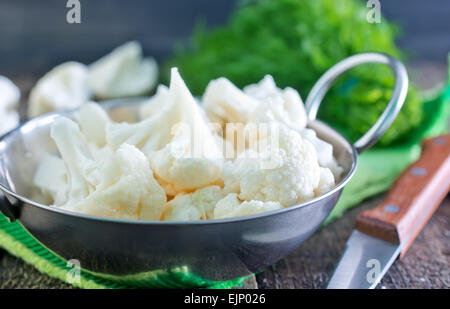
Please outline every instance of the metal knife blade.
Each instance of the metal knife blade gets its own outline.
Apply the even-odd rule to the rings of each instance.
[[[328,289],[370,289],[375,288],[388,269],[396,259],[401,250],[401,246],[384,241],[355,230],[352,233],[346,244],[346,248],[327,286]]]
[[[422,152],[420,158],[403,171],[391,187],[383,202],[374,208],[360,213],[356,223],[357,230],[353,231],[349,239],[344,253],[329,283],[327,288],[350,288],[359,289],[374,288],[398,256],[402,257],[446,195],[450,189],[450,133],[424,140],[422,146]]]

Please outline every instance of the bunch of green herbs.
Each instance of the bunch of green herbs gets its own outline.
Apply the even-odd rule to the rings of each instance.
[[[370,8],[365,7],[365,1],[353,0],[261,0],[242,2],[232,15],[228,24],[209,32],[199,25],[194,32],[191,44],[187,49],[178,49],[168,65],[177,66],[193,93],[200,96],[210,80],[224,76],[240,87],[259,81],[265,74],[271,74],[280,88],[290,86],[297,89],[304,98],[321,75],[334,64],[347,57],[362,52],[383,52],[401,59],[405,58],[395,44],[397,29],[382,17],[381,23],[369,23],[367,19]],[[353,141],[366,132],[379,116],[390,98],[394,82],[393,75],[389,68],[378,64],[367,64],[351,70],[339,79],[326,96],[319,112],[319,118],[336,128]],[[421,97],[415,87],[410,87],[405,105],[391,127],[379,142],[378,147],[406,142],[408,138],[408,132],[419,124],[423,116]]]

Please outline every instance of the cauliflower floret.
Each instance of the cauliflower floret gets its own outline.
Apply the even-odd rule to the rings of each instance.
[[[104,162],[109,157],[113,155],[114,151],[106,144],[106,127],[111,121],[106,112],[97,104],[93,102],[88,103],[83,105],[75,115],[75,119],[77,120],[81,131],[86,139],[88,150],[95,161],[100,162]]]
[[[105,111],[97,103],[89,102],[81,107],[75,116],[78,123],[82,132],[88,141],[95,143],[99,147],[104,147],[106,144],[106,126],[111,122],[109,117]]]
[[[219,78],[215,80],[212,80],[208,85],[202,99],[204,110],[211,121],[220,123],[222,125],[226,123],[245,123],[247,122],[251,112],[258,106],[259,102],[244,93],[227,79],[225,78]]]
[[[118,218],[148,220],[160,220],[166,206],[166,195],[164,191],[154,178],[147,157],[133,145],[123,144],[110,156],[104,162],[97,162],[90,154],[87,143],[77,124],[65,117],[59,117],[53,124],[51,128],[51,134],[66,165],[69,181],[68,199],[61,207],[68,210],[88,214],[107,217]]]
[[[277,88],[272,76],[267,74],[258,84],[253,84],[244,88],[244,92],[261,102],[252,112],[247,122],[262,123],[269,123],[273,122],[285,125],[289,128],[296,130],[301,130],[306,127],[307,118],[303,103],[299,94],[295,89],[288,87],[282,90],[282,89]]]
[[[305,129],[300,132],[302,137],[312,143],[315,148],[316,149],[320,166],[328,168],[332,171],[335,179],[339,179],[341,174],[343,170],[341,166],[339,166],[336,160],[333,156],[333,146],[330,144],[318,138],[316,132],[311,129]]]
[[[156,84],[158,77],[158,66],[156,62],[153,58],[142,58],[142,47],[138,42],[132,41],[116,48],[110,53],[89,66],[89,84],[95,96],[103,99],[143,95],[150,92]]]
[[[254,200],[241,202],[238,198],[238,195],[235,193],[231,193],[219,201],[217,203],[214,209],[214,219],[230,218],[231,217],[246,216],[279,209],[283,208],[279,202],[273,202],[269,201],[265,202]]]
[[[106,137],[107,145],[113,149],[117,149],[121,145],[125,143],[133,145],[137,147],[147,155],[154,150],[158,150],[165,146],[170,141],[171,135],[171,127],[179,122],[180,116],[179,111],[170,109],[167,105],[160,113],[136,123],[129,123],[125,122],[119,123],[112,122],[106,125]]]
[[[244,201],[258,200],[263,201],[279,201],[282,206],[289,206],[313,198],[320,181],[320,168],[314,146],[297,132],[277,125],[270,132],[272,142],[268,142],[266,149],[255,154],[254,150],[248,150],[240,154],[233,163],[229,162],[225,164],[223,172],[224,188],[225,192],[237,193],[240,199]],[[277,132],[278,127],[278,138],[272,139]]]
[[[217,159],[212,159],[189,157],[175,157],[172,153],[171,147],[178,143],[175,139],[170,145],[159,151],[151,153],[149,158],[157,179],[168,195],[173,196],[178,194],[187,192],[210,185],[221,184],[221,168],[222,162]]]
[[[59,110],[75,108],[88,101],[91,95],[88,84],[88,71],[86,66],[80,63],[74,62],[68,62],[57,66],[41,78],[30,92],[29,100],[28,117],[32,118],[44,113]]]
[[[191,191],[206,186],[216,184],[220,181],[223,156],[222,152],[200,108],[182,80],[176,69],[172,69],[171,81],[169,90],[171,102],[174,106],[173,108],[182,111],[181,118],[181,122],[172,127],[172,132],[174,136],[166,146],[160,150],[150,152],[149,157],[152,167],[157,177],[163,181],[162,183],[168,183],[171,187],[165,187],[167,193],[170,195]]]
[[[108,123],[106,127],[106,135],[107,145],[114,149],[125,143],[134,145],[142,150],[149,158],[156,177],[169,195],[188,192],[206,186],[220,183],[223,154],[214,136],[200,107],[192,96],[175,68],[173,68],[169,91],[166,103],[160,112],[137,123]]]
[[[228,124],[223,133],[224,140],[233,146],[236,154],[240,155],[244,149],[253,149],[252,145],[268,138],[269,130],[271,125],[281,126],[300,132],[303,138],[312,143],[317,152],[320,166],[328,168],[332,171],[335,179],[339,179],[342,173],[342,169],[333,156],[333,146],[319,139],[314,131],[306,128],[307,122],[307,115],[301,98],[297,91],[289,87],[282,89],[277,87],[271,75],[266,75],[259,83],[246,86],[242,91],[225,78],[221,78],[211,81],[206,90],[203,100],[204,108],[211,119],[219,121],[221,125]],[[261,124],[269,124],[266,128]],[[249,155],[248,151],[244,156]]]
[[[12,81],[5,77],[0,76],[0,135],[4,134],[17,126],[19,122],[19,114],[17,110],[20,97],[20,92],[16,85]]]
[[[147,155],[152,151],[161,149],[169,143],[171,139],[177,124],[185,122],[185,119],[196,117],[199,113],[200,109],[189,92],[179,93],[180,92],[171,85],[172,89],[165,95],[161,87],[161,97],[155,101],[159,107],[159,112],[152,108],[152,115],[137,123],[125,123],[127,122],[118,123],[112,122],[107,124],[106,129],[106,136],[107,144],[113,149],[117,149],[121,144],[125,143],[134,145],[140,149]],[[172,75],[178,75],[178,71],[174,70]],[[188,95],[187,99],[183,98],[182,95]],[[191,104],[190,98],[192,98],[194,105]],[[194,119],[201,122],[204,119]],[[165,101],[163,105],[161,101]]]
[[[41,159],[39,163],[33,179],[33,184],[40,189],[40,192],[47,203],[59,206],[66,202],[67,197],[68,185],[67,171],[63,160],[55,155],[45,154]]]
[[[212,219],[214,216],[214,209],[218,201],[224,197],[222,190],[219,186],[209,186],[204,188],[196,190],[195,192],[187,194],[182,194],[178,195],[167,204],[168,206],[167,211],[164,217],[164,220],[171,221],[178,221],[199,220]]]
[[[109,147],[108,146],[100,147],[96,144],[93,142],[88,142],[87,145],[89,151],[93,159],[98,162],[103,162],[108,158],[114,154],[114,150],[113,150]]]
[[[331,190],[335,185],[335,180],[334,176],[332,172],[329,168],[320,167],[320,179],[318,187],[315,190],[315,195],[318,196],[327,192]]]
[[[99,174],[100,182],[90,194],[83,200],[72,204],[70,201],[63,206],[65,209],[100,216],[118,218],[146,220],[160,220],[166,206],[166,195],[164,191],[154,178],[146,158],[135,146],[124,144],[100,167]]]
[[[156,114],[160,112],[161,110],[167,103],[169,96],[169,91],[167,87],[163,85],[159,85],[157,89],[156,94],[149,99],[146,103],[142,104],[139,110],[139,113],[140,119],[145,119]]]
[[[76,123],[65,117],[58,117],[54,122],[51,127],[50,133],[51,137],[55,142],[65,164],[68,173],[69,185],[68,200],[74,201],[82,200],[92,191],[99,182],[97,175],[98,164],[92,157],[89,151],[87,142]]]
[[[217,121],[222,125],[226,123],[268,123],[273,122],[285,125],[289,128],[299,130],[303,129],[306,125],[307,119],[303,103],[297,91],[289,87],[283,90],[277,88],[271,75],[267,75],[257,84],[253,84],[246,87],[242,91],[225,78],[221,78],[211,81],[206,88],[203,98],[203,105],[207,115],[213,121]]]

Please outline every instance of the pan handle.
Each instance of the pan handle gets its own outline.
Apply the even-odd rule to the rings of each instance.
[[[408,77],[407,72],[403,64],[398,60],[388,55],[380,53],[361,53],[347,58],[341,61],[336,64],[323,74],[321,78],[315,84],[307,97],[305,105],[308,118],[312,120],[316,119],[317,113],[322,100],[334,81],[343,73],[354,67],[364,63],[380,63],[388,65],[393,70],[395,82],[392,96],[384,111],[374,125],[359,139],[353,144],[359,154],[360,153],[371,147],[377,141],[393,122],[401,108],[406,98],[408,87]]]

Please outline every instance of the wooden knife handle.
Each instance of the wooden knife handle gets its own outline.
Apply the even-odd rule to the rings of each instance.
[[[450,133],[423,141],[422,156],[404,171],[394,183],[383,202],[371,210],[362,212],[357,218],[357,229],[362,232],[390,242],[402,245],[401,257],[405,254],[408,248],[449,191],[450,187]]]

